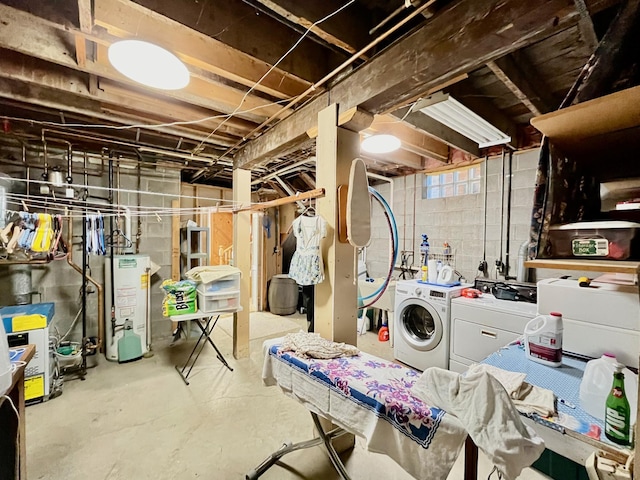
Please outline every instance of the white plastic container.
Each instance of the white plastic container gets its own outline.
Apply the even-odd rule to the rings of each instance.
[[[12,380],[12,367],[10,359],[8,341],[2,318],[0,316],[0,395],[4,395],[10,388]]]
[[[230,292],[239,291],[240,287],[240,273],[234,273],[218,279],[214,281],[206,283],[202,283],[203,291],[207,293],[226,293]]]
[[[552,312],[548,315],[539,315],[527,323],[524,333],[526,354],[529,359],[548,366],[555,367],[561,366],[562,360],[562,337],[563,333],[562,314],[557,312]]]
[[[239,308],[239,300],[240,294],[239,290],[233,291],[225,291],[221,293],[208,293],[203,289],[202,285],[197,287],[198,305],[199,310],[204,313],[211,312],[215,312],[221,310],[233,310]]]
[[[618,363],[615,355],[608,353],[604,353],[600,358],[589,361],[586,366],[580,387],[580,402],[583,410],[602,421],[604,421],[606,400],[611,390],[613,382],[614,365]],[[626,367],[622,372],[624,376],[625,394],[629,402],[631,414],[631,425],[635,424],[637,412],[637,390],[638,376]]]

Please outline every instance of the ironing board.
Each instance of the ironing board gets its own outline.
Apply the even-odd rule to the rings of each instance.
[[[189,383],[188,378],[204,347],[208,342],[215,351],[218,359],[225,367],[231,371],[233,370],[211,338],[211,334],[219,319],[220,315],[240,311],[242,308],[232,308],[234,309],[219,310],[212,312],[203,312],[199,311],[191,314],[174,315],[169,317],[170,321],[178,323],[178,329],[173,338],[178,337],[182,333],[188,336],[183,324],[195,320],[195,323],[201,331],[201,333],[188,358],[182,367],[175,365],[175,368],[187,386]]]
[[[348,480],[349,476],[329,440],[346,432],[365,438],[368,451],[388,455],[415,478],[445,479],[457,457],[467,435],[459,421],[439,408],[429,406],[411,395],[410,388],[421,374],[417,371],[362,352],[358,356],[328,360],[307,359],[290,352],[282,352],[279,347],[280,339],[264,342],[263,383],[268,386],[278,385],[284,393],[301,403],[310,411],[320,437],[299,444],[291,445],[286,444],[245,476],[248,480],[255,480],[284,455],[292,451],[317,445],[324,445],[336,470],[343,479]],[[339,427],[326,433],[320,425],[319,416],[326,418]],[[475,478],[475,473],[471,472],[464,478]]]

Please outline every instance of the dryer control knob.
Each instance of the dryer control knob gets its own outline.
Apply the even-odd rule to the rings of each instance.
[[[423,291],[419,288],[416,288],[415,293],[416,296],[421,296],[422,292]]]

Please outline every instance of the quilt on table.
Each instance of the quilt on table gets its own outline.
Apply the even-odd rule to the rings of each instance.
[[[361,352],[358,356],[323,360],[302,358],[291,352],[281,352],[278,345],[266,345],[263,380],[266,385],[278,385],[287,394],[305,405],[308,409],[325,417],[349,431],[366,439],[368,450],[388,455],[408,472],[417,478],[442,479],[446,478],[466,437],[466,433],[458,420],[437,407],[429,406],[411,394],[410,389],[421,374],[412,369]]]

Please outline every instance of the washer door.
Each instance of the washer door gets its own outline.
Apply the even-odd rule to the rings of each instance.
[[[396,315],[398,320],[396,324],[397,334],[401,335],[405,342],[413,348],[420,351],[429,351],[435,349],[439,344],[443,335],[443,323],[438,313],[432,305],[419,298],[412,298],[402,301],[398,307]]]

